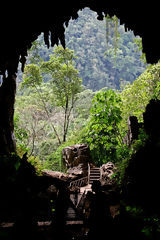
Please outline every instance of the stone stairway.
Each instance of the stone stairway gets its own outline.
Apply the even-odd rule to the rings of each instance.
[[[83,218],[79,215],[81,214],[78,214],[77,210],[71,206],[69,206],[67,210],[66,217],[66,225],[83,225]]]
[[[91,168],[90,170],[89,183],[90,184],[92,184],[94,180],[95,181],[96,181],[100,179],[100,168],[96,168],[95,166],[95,168]]]
[[[71,204],[68,208],[66,215],[66,225],[68,225],[83,224],[83,220],[82,213],[84,200],[86,195],[88,191],[91,191],[92,193],[92,185],[94,181],[96,181],[100,180],[101,176],[100,168],[95,167],[93,168],[88,167],[88,177],[86,177],[73,181],[70,183],[70,187],[74,187],[78,186],[80,189],[81,190],[77,193],[71,193],[70,196]]]
[[[79,210],[82,210],[78,208],[78,205],[81,200],[82,197],[83,199],[83,195],[81,193],[75,194],[72,193],[70,196],[70,203],[67,210],[65,220],[66,218],[66,225],[82,225],[83,223],[83,219],[81,211]]]

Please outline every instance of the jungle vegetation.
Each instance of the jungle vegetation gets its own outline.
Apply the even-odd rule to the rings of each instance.
[[[120,25],[120,21],[115,16],[111,18],[110,16],[104,17],[104,21],[98,21],[96,13],[94,13],[87,8],[79,12],[79,18],[70,21],[68,28],[66,28],[66,49],[59,45],[48,49],[44,44],[42,35],[34,42],[29,52],[26,66],[23,73],[18,73],[18,88],[16,100],[14,120],[15,128],[15,134],[17,145],[17,153],[21,158],[27,151],[28,159],[35,167],[38,173],[44,169],[50,169],[54,171],[65,171],[61,158],[62,154],[62,149],[66,146],[79,143],[85,143],[89,145],[91,152],[92,158],[96,165],[100,166],[104,163],[111,161],[115,163],[119,170],[117,178],[120,183],[123,177],[124,172],[131,155],[137,151],[144,143],[147,136],[143,130],[140,131],[139,138],[129,147],[125,144],[123,140],[127,133],[127,121],[129,116],[136,116],[140,124],[143,120],[143,113],[147,105],[151,99],[160,99],[160,62],[153,65],[147,65],[145,62],[145,57],[142,51],[142,45],[141,38],[137,36],[130,30],[125,29],[125,25]],[[144,231],[146,235],[150,236],[153,227],[158,223],[159,219],[151,217],[146,221],[150,221],[149,226],[145,226]],[[128,206],[128,210],[137,215],[139,209]]]
[[[67,46],[64,50],[62,46],[47,49],[43,42],[42,35],[34,42],[30,50],[24,74],[18,74],[18,90],[16,99],[15,116],[15,133],[16,137],[18,154],[21,156],[27,151],[30,160],[39,168],[45,168],[55,170],[63,170],[61,159],[61,150],[66,146],[77,143],[87,143],[90,147],[94,161],[98,166],[110,160],[119,163],[128,158],[130,151],[127,146],[123,143],[123,139],[127,131],[127,120],[130,115],[136,115],[141,122],[144,109],[150,99],[159,97],[159,64],[151,66],[147,66],[144,62],[144,56],[142,52],[141,39],[131,31],[126,31],[124,25],[120,25],[120,21],[115,16],[111,18],[109,16],[105,17],[103,21],[98,21],[95,13],[87,8],[79,12],[79,18],[76,20],[71,20],[66,31],[66,40]]]

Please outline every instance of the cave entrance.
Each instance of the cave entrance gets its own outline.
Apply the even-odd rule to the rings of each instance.
[[[60,56],[62,62],[62,55],[60,55],[61,48],[58,53],[57,47],[54,47],[54,51],[57,52],[57,56],[48,57],[53,54],[53,49],[51,46],[48,50],[43,41],[43,33],[33,44],[28,57],[24,78],[27,85],[22,89],[18,91],[16,103],[15,120],[15,130],[17,141],[17,151],[22,153],[29,148],[29,156],[37,156],[35,162],[38,161],[38,155],[44,167],[56,170],[62,170],[62,165],[60,159],[62,149],[66,144],[70,145],[79,141],[78,134],[84,127],[88,118],[93,98],[99,90],[103,89],[105,90],[109,89],[120,90],[121,86],[134,81],[141,73],[145,71],[146,67],[145,63],[140,60],[142,52],[136,44],[140,44],[140,37],[136,37],[132,31],[126,31],[125,26],[120,24],[120,21],[114,16],[113,18],[105,17],[103,21],[97,20],[97,14],[88,8],[79,11],[79,17],[75,20],[70,21],[65,33],[66,37],[66,47],[74,51],[75,58],[71,59],[73,63],[72,67],[79,70],[78,75],[82,80],[83,87],[78,93],[74,108],[71,105],[68,109],[68,115],[64,115],[66,105],[62,106],[62,102],[57,102],[57,94],[55,96],[49,83],[51,75],[49,69],[47,74],[41,73],[39,66],[44,62],[48,62],[48,67],[52,60],[57,61],[57,70],[60,65]],[[66,136],[67,140],[63,141],[62,136],[64,132],[64,118],[71,120],[65,123],[68,127]],[[22,81],[22,74],[18,73],[18,85]],[[34,77],[37,82],[33,83]],[[55,73],[54,78],[58,77]],[[71,55],[72,52],[66,52]],[[31,74],[31,70],[34,76]]]
[[[50,148],[52,152],[53,150],[53,142],[49,141],[48,141],[47,137],[50,137],[52,141],[53,139],[53,134],[50,127],[45,123],[46,119],[44,119],[44,115],[50,114],[51,111],[52,113],[52,107],[53,101],[51,105],[50,106],[48,100],[48,96],[50,96],[47,91],[41,91],[36,94],[40,96],[36,98],[36,95],[34,91],[30,89],[28,89],[28,94],[21,93],[18,97],[17,102],[19,105],[18,107],[22,109],[26,114],[26,118],[32,117],[29,119],[30,123],[30,129],[27,129],[26,126],[24,119],[19,118],[23,115],[21,115],[15,114],[15,132],[17,135],[17,139],[21,142],[21,146],[17,146],[17,150],[23,154],[23,151],[26,151],[26,148],[24,140],[29,144],[29,140],[28,136],[31,132],[32,129],[32,133],[31,140],[32,138],[31,145],[32,149],[30,151],[30,161],[34,162],[34,165],[37,160],[37,167],[39,163],[37,158],[35,158],[36,154],[38,157],[38,153],[34,150],[36,150],[35,146],[39,143],[39,140],[37,140],[37,135],[41,141],[43,137],[42,133],[43,134],[46,130],[46,133],[44,134],[45,142],[45,143],[38,147],[38,149],[43,150],[43,156],[47,155],[48,151],[48,145]],[[95,96],[95,91],[99,91],[102,88],[106,87],[108,85],[103,85],[104,83],[107,84],[114,84],[113,88],[115,89],[116,84],[118,89],[120,86],[119,82],[116,81],[116,76],[118,75],[119,71],[117,71],[118,60],[122,55],[124,61],[124,57],[123,53],[122,48],[118,47],[117,42],[118,37],[118,33],[119,32],[115,31],[115,36],[117,36],[115,39],[114,43],[114,47],[109,48],[107,54],[105,55],[109,55],[112,60],[113,57],[113,62],[114,70],[112,75],[112,69],[109,73],[107,77],[107,73],[104,78],[105,80],[106,81],[102,81],[102,76],[98,70],[97,72],[97,65],[101,65],[102,69],[104,68],[103,64],[99,64],[101,59],[97,59],[100,60],[97,62],[96,58],[93,57],[94,61],[90,64],[91,57],[89,57],[87,63],[90,63],[89,64],[88,68],[85,60],[81,63],[77,63],[77,67],[78,66],[83,70],[82,66],[86,67],[85,72],[88,74],[85,79],[86,79],[87,85],[85,90],[85,95],[82,91],[80,94],[82,94],[79,103],[78,107],[77,112],[75,110],[72,114],[73,119],[76,115],[81,118],[77,118],[76,120],[76,124],[79,123],[80,128],[76,127],[76,131],[73,132],[73,139],[77,141],[75,133],[79,133],[81,128],[83,128],[83,124],[85,123],[84,118],[88,118],[88,109],[85,113],[86,106],[88,107],[89,105],[87,101],[86,95],[87,93],[88,99],[89,99]],[[1,97],[5,99],[5,100],[0,102],[3,110],[4,111],[0,112],[6,116],[1,121],[0,130],[3,134],[2,138],[0,135],[2,141],[4,142],[7,147],[7,137],[12,143],[13,137],[10,133],[13,132],[13,126],[12,121],[14,100],[14,96],[15,86],[13,86],[13,83],[15,83],[15,78],[14,74],[12,77],[11,73],[15,72],[15,68],[14,61],[10,61],[10,66],[7,62],[7,67],[9,66],[11,68],[9,72],[9,76],[6,76],[5,82],[4,86],[2,81],[0,81],[0,85],[2,82],[2,88],[0,89],[0,93],[1,95],[3,89],[4,90],[9,89],[9,91],[8,95],[5,95],[5,90]],[[24,182],[23,181],[19,181],[18,188],[19,195],[16,196],[16,199],[17,203],[23,203],[21,204],[20,205],[20,212],[19,210],[18,215],[24,214],[24,219],[21,215],[20,217],[25,223],[30,220],[33,220],[31,211],[33,210],[34,212],[35,203],[36,203],[33,199],[33,196],[37,199],[35,195],[37,195],[37,189],[36,190],[36,194],[32,196],[32,190],[36,185],[33,186],[32,178],[30,178],[28,174],[25,175],[24,176],[22,172]],[[10,171],[3,171],[4,169],[2,168],[3,175],[0,177],[5,179],[6,172],[8,173],[7,176],[7,185],[0,190],[5,190],[1,192],[6,194],[6,189],[8,194],[6,196],[2,193],[1,201],[2,201],[0,205],[2,209],[5,204],[5,208],[3,210],[5,218],[6,220],[6,215],[5,215],[10,209],[13,210],[12,207],[8,206],[7,207],[7,203],[10,203],[11,196],[12,196],[16,195],[14,191],[11,186],[14,186],[8,184],[9,181],[13,182],[12,175],[9,174],[11,174],[13,169],[11,168],[6,169]],[[62,149],[59,148],[59,150],[55,151],[53,155],[47,156],[48,163],[50,164],[53,160],[54,159],[61,159],[59,158]],[[41,103],[37,109],[37,104],[40,99],[43,96],[45,100],[46,101],[42,100],[46,103],[43,106],[49,106],[49,109],[44,114],[44,108],[42,111],[42,102]],[[92,46],[89,51],[89,49],[88,48],[86,52],[80,51],[80,53],[84,56],[88,55],[85,53],[94,53]],[[107,36],[105,36],[106,41],[106,45],[110,46],[112,45],[109,38],[109,34],[107,32]],[[9,122],[8,126],[11,122],[11,129],[8,129],[7,134],[4,133],[7,128],[7,124],[4,124],[4,120],[9,121]],[[26,233],[30,233],[28,225],[26,225],[25,228],[17,228],[18,230],[20,229],[24,232]],[[55,113],[53,114],[57,116],[56,119],[58,123],[60,119],[60,117],[59,110],[58,107]],[[100,95],[97,95],[97,101],[99,98],[102,103],[104,102],[101,100],[106,100],[105,95],[101,97]],[[107,130],[112,132],[114,124],[109,124]],[[7,153],[12,151],[13,149],[11,145],[10,149],[8,145],[9,149],[5,149]],[[65,207],[64,200],[64,198],[60,198],[62,199],[61,204],[61,206]],[[96,81],[100,81],[99,80],[99,77],[101,80],[99,84],[98,83],[99,88],[97,90],[97,88]],[[89,44],[91,47],[93,42],[92,43],[93,38],[90,39],[92,40],[87,43],[87,45]],[[57,163],[55,160],[55,165],[50,166],[51,168],[56,169],[56,165]],[[80,35],[77,38],[79,42],[83,41]],[[86,32],[90,34],[90,28],[88,25]],[[19,61],[19,56],[20,55],[16,54],[16,60]],[[38,128],[38,121],[40,124],[40,128],[35,131],[36,127]],[[110,109],[115,110],[115,109],[111,103],[110,108]],[[97,44],[103,47],[103,42],[101,42]],[[132,58],[128,58],[127,63],[131,63],[130,62]],[[71,131],[74,129],[74,120],[72,124],[73,129],[71,127]],[[7,109],[6,106],[7,106],[11,104],[11,108]],[[49,122],[51,122],[54,120],[53,115]],[[58,170],[61,170],[61,165],[58,165]],[[43,187],[45,186],[40,184],[43,182],[39,182],[39,186]],[[83,103],[84,107],[80,106],[82,103],[82,99],[84,101]],[[96,123],[95,126],[95,130],[99,129],[98,128]],[[126,232],[126,225],[124,224],[122,225],[125,226],[124,232]],[[72,39],[70,43],[74,43],[76,42]],[[111,115],[112,117],[112,112],[108,112],[110,117]],[[120,61],[121,65],[121,69],[123,66],[122,61]],[[124,76],[121,80],[121,81],[126,80]],[[24,224],[20,221],[19,220],[20,226]],[[95,81],[94,80],[95,75],[96,77],[97,75],[97,80]],[[111,28],[107,28],[108,32],[112,29]],[[41,83],[41,81],[39,81],[38,86],[39,87]],[[30,109],[31,115],[27,113]],[[73,143],[71,142],[67,142],[67,145]],[[116,25],[118,24],[116,18],[115,21]],[[153,198],[153,196],[151,193],[152,199],[156,199],[158,198]],[[157,189],[157,186],[153,188],[154,190]],[[126,35],[125,41],[127,42],[127,37]],[[19,167],[15,165],[14,169]],[[42,90],[46,90],[45,89],[44,85]],[[48,202],[48,206],[51,203],[53,202]],[[125,52],[127,52],[127,48],[125,48]],[[107,91],[103,91],[100,93],[104,93]],[[23,101],[21,101],[20,97],[22,97]],[[139,186],[139,194],[141,190]],[[65,196],[65,192],[63,192],[63,196]],[[92,76],[92,72],[94,72],[94,75]],[[92,88],[90,90],[90,86],[91,84]],[[104,143],[104,141],[102,141],[102,146]],[[140,173],[138,176],[141,176],[141,171]],[[103,227],[104,232],[105,231],[105,227]],[[91,82],[88,80],[92,79],[92,81]],[[4,125],[5,127],[6,128],[2,129]],[[5,236],[5,232],[4,234],[2,233],[3,236]],[[83,50],[84,48],[86,44],[84,44]],[[114,80],[111,83],[110,80]],[[116,111],[120,110],[116,108]],[[64,145],[60,146],[64,148]],[[159,181],[153,181],[154,183]],[[113,231],[116,233],[119,231]],[[28,178],[29,180],[29,186],[28,183]],[[146,188],[148,194],[148,187],[147,189]],[[49,206],[53,207],[52,204]],[[132,74],[132,78],[133,76],[135,74]],[[114,152],[115,148],[114,150],[113,148],[113,154]],[[155,155],[155,160],[156,158],[156,153]],[[144,185],[148,186],[146,183]],[[12,191],[9,192],[8,189]],[[152,205],[153,207],[154,203],[154,201]],[[38,74],[38,70],[36,73]],[[48,90],[52,90],[51,88]],[[27,104],[27,108],[25,108],[26,106]],[[99,113],[95,114],[99,115]],[[158,176],[158,174],[154,175]],[[148,180],[148,176],[147,174],[147,178]],[[8,180],[8,176],[10,177]],[[24,186],[25,184],[25,188],[24,190]],[[23,198],[19,198],[19,196],[21,197]],[[52,209],[54,212],[54,208]],[[125,223],[127,223],[127,219],[126,221]],[[2,139],[3,136],[5,137]],[[109,59],[108,62],[110,62]],[[0,147],[3,148],[3,146]],[[152,179],[155,180],[155,178]],[[151,186],[151,184],[148,185]],[[87,33],[86,36],[88,35]],[[6,65],[4,68],[5,69]],[[94,84],[91,83],[93,82]],[[9,104],[8,102],[9,99]],[[44,180],[45,182],[45,177]],[[142,195],[143,191],[141,194]],[[4,198],[2,197],[5,196]],[[4,211],[7,210],[6,212]],[[133,228],[133,223],[132,226]],[[61,233],[61,228],[60,231]],[[21,230],[20,233],[21,235]],[[133,232],[135,231],[130,231]],[[33,204],[32,203],[33,200]]]

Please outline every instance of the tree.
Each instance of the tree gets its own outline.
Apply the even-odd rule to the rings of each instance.
[[[120,21],[114,16],[113,18],[107,17],[102,21],[97,20],[97,14],[89,9],[90,8],[86,8],[78,12],[79,17],[75,20],[70,20],[69,25],[66,29],[65,35],[66,37],[66,46],[71,49],[73,49],[78,57],[76,60],[76,68],[78,69],[83,80],[83,85],[90,89],[95,91],[106,87],[114,89],[120,89],[120,85],[122,81],[128,82],[132,82],[146,69],[144,64],[140,58],[142,54],[142,49],[137,46],[137,42],[141,42],[140,38],[134,35],[133,31],[126,31],[124,25],[120,25]],[[137,41],[135,44],[135,38]]]
[[[117,160],[116,151],[118,145],[123,145],[120,132],[119,129],[119,124],[121,121],[121,100],[119,96],[112,90],[108,90],[106,91],[102,90],[97,93],[93,99],[93,102],[90,113],[91,113],[90,120],[88,126],[87,137],[87,141],[89,144],[92,151],[97,159],[93,159],[99,163],[97,164],[101,164],[107,161],[115,161]]]
[[[21,85],[22,88],[27,87],[29,87],[35,89],[38,95],[39,95],[39,99],[48,118],[49,121],[50,117],[50,114],[47,107],[46,102],[42,93],[41,84],[42,86],[43,79],[41,74],[40,67],[38,65],[34,64],[28,64],[25,68],[24,74],[23,76],[23,80],[24,80]],[[50,121],[50,124],[56,136],[59,143],[60,145],[61,143],[61,141],[55,126],[53,122]]]
[[[75,20],[70,20],[68,26],[65,30],[66,45],[68,48],[73,50],[78,58],[74,59],[76,68],[79,70],[79,74],[83,81],[83,85],[87,88],[96,91],[106,87],[114,89],[120,89],[121,82],[133,82],[146,68],[145,64],[141,61],[142,49],[142,40],[131,31],[126,31],[124,25],[120,25],[120,21],[115,17],[104,17],[103,21],[99,21],[97,18],[97,14],[88,8],[86,8],[78,12],[79,17]],[[52,47],[48,49],[43,40],[44,37],[42,33],[37,40],[33,44],[29,52],[29,55],[27,59],[27,63],[39,63],[42,61],[49,61],[49,55],[52,55],[53,51]],[[49,81],[47,74],[44,80],[45,82]]]
[[[140,123],[141,122],[143,121],[143,112],[144,112],[147,105],[151,99],[160,99],[160,63],[158,63],[148,67],[146,71],[138,78],[132,83],[134,84],[128,84],[124,86],[123,87],[121,93],[120,93],[122,101],[122,108],[123,127],[126,128],[126,123],[129,116],[133,115],[137,117]]]
[[[41,64],[41,69],[43,69],[44,73],[48,74],[51,76],[50,85],[52,89],[53,93],[56,97],[56,105],[62,107],[64,112],[63,131],[63,142],[65,142],[68,131],[69,124],[70,122],[70,118],[71,112],[78,98],[78,93],[81,92],[82,88],[82,81],[80,77],[79,76],[78,72],[73,65],[73,62],[75,58],[74,53],[74,51],[67,49],[69,48],[64,49],[61,45],[54,49],[54,54],[50,56],[50,60]]]
[[[78,93],[80,93],[82,89],[82,81],[78,73],[73,64],[75,59],[74,52],[66,48],[59,46],[55,48],[54,47],[54,51],[52,55],[50,55],[50,60],[45,62],[46,61],[41,61],[40,65],[32,64],[28,64],[25,68],[24,76],[23,77],[23,81],[21,85],[23,88],[28,87],[34,89],[37,94],[38,94],[40,103],[43,108],[45,112],[49,122],[57,138],[59,145],[63,142],[65,142],[68,131],[70,120],[71,113],[76,102],[78,98]],[[61,140],[57,129],[55,123],[51,119],[51,114],[52,110],[48,108],[50,104],[48,105],[48,101],[52,101],[52,106],[56,107],[58,106],[62,108],[64,112],[63,127],[63,136]],[[48,82],[49,83],[44,83],[50,87],[47,88],[48,94],[44,96],[44,94],[42,90],[43,82],[46,78],[46,75],[49,80]]]

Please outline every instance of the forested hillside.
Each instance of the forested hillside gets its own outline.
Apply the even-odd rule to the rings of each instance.
[[[135,41],[140,41],[140,37],[135,37],[133,31],[125,31],[124,25],[120,25],[119,19],[116,26],[115,18],[109,20],[106,18],[102,21],[97,20],[97,14],[88,8],[86,8],[79,12],[79,17],[75,20],[71,20],[65,32],[66,40],[66,46],[70,49],[74,50],[75,54],[77,57],[75,66],[79,71],[82,80],[85,87],[94,91],[99,90],[102,88],[107,87],[114,89],[119,89],[122,82],[125,83],[132,83],[145,69],[145,65],[141,58],[142,52],[136,44]],[[28,60],[30,63],[30,58],[36,62],[41,58],[45,61],[49,60],[49,56],[53,51],[52,47],[48,49],[44,44],[42,35],[41,34],[37,41],[33,45]]]
[[[142,54],[135,43],[135,38],[139,40],[139,37],[135,37],[133,31],[125,31],[124,25],[120,25],[119,20],[116,28],[114,19],[109,21],[105,17],[103,21],[97,20],[97,14],[86,8],[79,12],[79,18],[76,20],[71,20],[69,24],[68,28],[66,28],[66,37],[67,47],[74,50],[76,55],[78,56],[77,63],[77,67],[83,80],[83,84],[88,88],[95,90],[98,90],[104,87],[107,87],[115,89],[119,89],[122,81],[131,83],[145,70],[145,66],[142,62],[140,58]]]
[[[131,84],[141,73],[145,71],[145,65],[140,59],[142,52],[136,44],[135,40],[140,43],[140,38],[134,36],[133,31],[125,31],[124,26],[119,24],[119,20],[116,17],[112,18],[107,17],[102,21],[97,20],[97,15],[87,8],[79,12],[79,18],[76,20],[71,20],[69,25],[66,29],[66,49],[64,50],[61,46],[48,49],[43,42],[43,35],[39,36],[38,40],[34,42],[32,47],[29,52],[27,63],[23,76],[19,74],[19,80],[20,84],[17,93],[15,113],[15,131],[17,142],[17,147],[19,154],[23,154],[27,150],[30,156],[38,156],[42,164],[43,168],[57,169],[61,170],[61,151],[64,146],[80,142],[88,142],[93,151],[98,161],[98,148],[99,144],[93,144],[90,137],[86,133],[88,128],[91,135],[98,130],[90,129],[90,127],[86,127],[90,121],[90,109],[93,105],[92,100],[99,90],[105,91],[109,88],[118,90],[121,85]],[[124,115],[125,121],[122,125],[124,130],[122,134],[124,136],[126,132],[126,121],[128,114]],[[107,141],[106,142],[100,151],[107,146],[107,151],[111,151]],[[114,136],[111,128],[111,135]],[[110,94],[114,100],[114,95]]]
[[[87,163],[86,159],[91,160],[98,170],[102,165],[105,169],[106,162],[115,165],[113,175],[104,175],[102,188],[107,190],[107,201],[115,204],[120,203],[109,197],[108,193],[114,191],[119,200],[119,192],[122,192],[122,212],[131,214],[138,219],[144,219],[141,233],[147,236],[146,240],[152,239],[156,229],[160,232],[160,218],[152,213],[148,213],[148,206],[145,204],[147,214],[145,218],[143,207],[135,202],[129,206],[127,200],[123,202],[127,187],[132,201],[134,194],[146,199],[152,200],[154,186],[150,184],[150,178],[158,190],[157,180],[158,172],[154,173],[154,167],[157,163],[156,158],[159,154],[159,145],[160,133],[158,129],[159,121],[157,110],[160,104],[160,62],[153,65],[144,64],[145,57],[142,53],[142,42],[140,37],[135,37],[132,31],[125,31],[125,27],[121,25],[116,16],[112,17],[106,16],[103,21],[98,21],[95,13],[86,8],[79,12],[79,18],[70,21],[69,25],[66,29],[66,49],[59,45],[48,49],[43,42],[43,35],[40,35],[29,50],[27,62],[24,69],[24,73],[18,75],[18,86],[16,98],[14,120],[14,130],[16,141],[16,157],[34,166],[37,173],[41,175],[45,170],[60,171],[60,177],[62,172],[66,172],[66,168],[62,154],[64,148],[76,144],[87,144],[90,151],[89,157],[85,158],[86,150],[82,162]],[[74,161],[78,170],[80,165],[78,152],[82,152],[74,148],[75,156]],[[14,166],[16,170],[22,166],[23,174],[23,166],[17,160]],[[95,169],[86,174],[95,176]],[[78,191],[75,184],[76,197]],[[28,183],[26,188],[28,197]],[[60,209],[64,201],[60,202]],[[152,167],[151,160],[155,161]],[[84,176],[80,181],[86,179]],[[122,226],[127,224],[122,222]],[[144,201],[140,202],[142,206]],[[110,169],[109,174],[113,171]],[[143,180],[143,172],[145,177]],[[56,202],[58,198],[56,194]],[[52,207],[52,215],[54,210]]]

